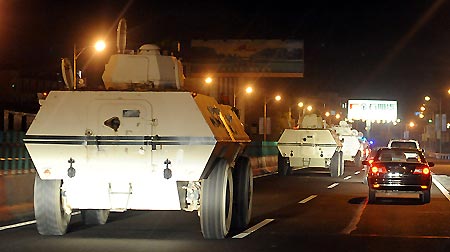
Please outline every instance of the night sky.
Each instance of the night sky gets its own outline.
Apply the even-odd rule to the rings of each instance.
[[[203,3],[196,1],[125,1],[121,0],[99,1],[0,0],[0,69],[10,68],[43,70],[58,69],[61,57],[72,57],[73,44],[86,46],[102,36],[113,43],[109,49],[112,53],[115,49],[115,36],[118,19],[125,16],[128,26],[128,48],[135,49],[142,44],[169,40],[186,41],[193,39],[292,39],[305,40],[305,76],[293,89],[300,91],[311,86],[326,90],[335,91],[345,96],[358,99],[370,98],[399,100],[400,111],[411,113],[425,94],[444,94],[450,86],[450,0],[330,1],[210,1]],[[92,71],[102,70],[108,54],[92,57],[93,53],[84,53],[79,60]]]

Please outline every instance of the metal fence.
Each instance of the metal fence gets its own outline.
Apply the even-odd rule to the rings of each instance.
[[[34,118],[34,114],[4,110],[3,125],[3,131],[0,131],[0,174],[6,174],[27,173],[35,169],[34,165],[26,148],[23,142],[23,139],[26,131]]]

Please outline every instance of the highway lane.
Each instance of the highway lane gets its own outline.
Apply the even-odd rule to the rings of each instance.
[[[0,231],[0,251],[192,251],[373,251],[450,251],[450,202],[434,184],[433,186],[431,203],[423,205],[415,194],[402,194],[400,198],[392,198],[392,195],[384,195],[374,204],[367,204],[367,186],[362,183],[363,172],[354,167],[347,166],[345,176],[338,178],[332,178],[326,173],[311,169],[296,171],[293,175],[285,177],[274,175],[256,178],[254,182],[254,197],[252,225],[262,226],[254,231],[241,235],[237,232],[232,233],[227,240],[204,240],[201,234],[199,220],[196,212],[191,213],[178,211],[131,211],[111,214],[107,224],[102,226],[83,226],[79,215],[73,217],[68,235],[61,237],[45,237],[38,234],[34,224]],[[438,164],[433,172],[446,179],[449,174],[450,166]]]

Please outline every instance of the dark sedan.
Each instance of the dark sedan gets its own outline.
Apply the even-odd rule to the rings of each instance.
[[[397,192],[418,192],[423,203],[429,203],[432,178],[430,168],[434,166],[434,162],[427,162],[423,154],[420,150],[407,148],[380,148],[377,151],[372,162],[365,161],[363,162],[369,170],[367,173],[367,179],[369,190],[369,195],[368,199],[369,203],[374,203],[376,199],[376,195],[377,191]]]

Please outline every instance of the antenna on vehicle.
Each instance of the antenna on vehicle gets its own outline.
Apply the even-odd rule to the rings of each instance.
[[[117,33],[117,50],[118,54],[122,54],[125,53],[126,45],[127,27],[126,21],[125,18],[121,18],[118,24]]]

